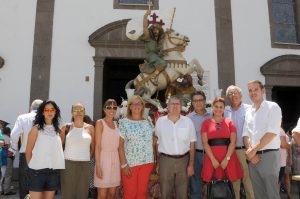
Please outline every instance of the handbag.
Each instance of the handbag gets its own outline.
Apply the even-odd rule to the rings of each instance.
[[[215,168],[212,180],[207,184],[207,199],[235,199],[235,196],[233,188],[231,181],[229,181],[225,171],[224,170],[224,175],[223,179],[217,180],[215,174]]]

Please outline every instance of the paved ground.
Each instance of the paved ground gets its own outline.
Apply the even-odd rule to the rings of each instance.
[[[299,194],[298,187],[296,183],[294,182],[293,181],[292,188],[292,193],[293,199],[300,199]],[[2,194],[1,199],[19,199],[19,195],[5,196],[4,197]],[[17,188],[18,184],[15,180],[13,183],[14,188],[15,187],[14,191],[17,191]],[[283,193],[281,193],[281,199],[288,199],[287,195]],[[61,197],[62,196],[58,195],[54,198],[57,199],[61,199]]]

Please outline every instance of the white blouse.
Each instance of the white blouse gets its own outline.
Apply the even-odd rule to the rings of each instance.
[[[79,161],[90,161],[90,146],[92,139],[90,133],[84,128],[79,128],[73,127],[69,132],[66,137],[65,144],[65,148],[64,155],[66,160]]]
[[[55,130],[53,126],[54,125],[46,125],[45,124],[44,129],[39,130],[37,138],[34,147],[32,151],[32,157],[28,165],[30,169],[35,169],[35,170],[48,168],[51,169],[65,169],[65,163],[64,159],[61,139],[59,135]]]

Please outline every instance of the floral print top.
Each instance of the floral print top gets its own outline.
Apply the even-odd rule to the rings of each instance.
[[[129,118],[125,118],[120,121],[120,125],[119,127],[120,131],[120,135],[124,140],[124,147],[127,163],[130,167],[135,166],[151,163],[153,163],[153,137],[154,127],[152,123],[147,120],[138,120],[138,121],[127,119]]]

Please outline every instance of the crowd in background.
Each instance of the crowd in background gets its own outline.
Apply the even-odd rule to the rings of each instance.
[[[214,178],[221,179],[225,177],[233,184],[235,198],[280,199],[280,189],[287,192],[288,198],[291,198],[290,174],[300,174],[300,117],[296,127],[290,129],[286,134],[281,127],[281,108],[274,102],[264,100],[265,89],[260,81],[255,80],[248,83],[248,92],[253,105],[248,105],[242,102],[242,90],[237,86],[232,85],[227,88],[226,96],[229,103],[226,107],[224,98],[216,97],[211,105],[211,109],[206,109],[206,97],[204,92],[198,91],[192,94],[191,99],[193,110],[186,116],[181,114],[182,103],[179,96],[171,96],[167,104],[168,111],[167,115],[159,117],[155,124],[144,115],[145,103],[140,96],[135,95],[128,100],[127,113],[126,117],[115,121],[118,105],[114,99],[108,99],[103,106],[104,117],[94,122],[85,114],[85,106],[80,103],[73,104],[71,108],[72,116],[71,122],[60,125],[60,107],[53,101],[33,100],[31,107],[31,111],[18,117],[11,133],[6,123],[0,120],[0,148],[2,156],[1,161],[1,189],[4,195],[11,195],[16,193],[11,190],[12,167],[15,152],[19,151],[19,194],[21,199],[25,198],[28,193],[32,199],[52,199],[57,191],[61,191],[62,199],[85,199],[90,195],[94,198],[108,199],[115,198],[119,186],[122,185],[125,199],[135,198],[140,199],[147,198],[149,182],[152,175],[159,176],[160,193],[159,198],[168,199],[176,195],[176,198],[205,198],[205,184],[209,182]]]

